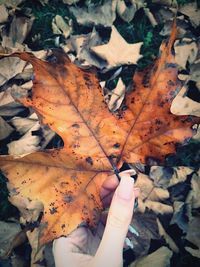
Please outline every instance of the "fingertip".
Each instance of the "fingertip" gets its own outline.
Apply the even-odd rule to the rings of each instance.
[[[134,192],[135,198],[139,197],[140,193],[140,188],[136,187],[135,189],[134,187]]]

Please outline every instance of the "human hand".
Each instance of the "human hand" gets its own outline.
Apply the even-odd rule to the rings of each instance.
[[[106,224],[106,227],[104,224],[105,214],[102,215],[102,219],[99,224],[95,236],[87,227],[83,226],[79,227],[75,230],[67,237],[62,237],[54,240],[53,249],[54,258],[55,258],[56,267],[102,267],[106,266],[113,267],[121,267],[123,263],[122,255],[123,251],[124,241],[126,237],[133,213],[134,203],[139,194],[139,189],[134,187],[134,181],[130,176],[136,172],[133,170],[129,170],[120,173],[121,180],[119,184],[116,176],[110,176],[105,182],[102,187],[101,196],[104,207],[107,207],[111,203]]]

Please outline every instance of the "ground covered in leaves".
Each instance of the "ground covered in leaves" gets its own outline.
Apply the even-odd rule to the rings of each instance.
[[[0,1],[0,24],[1,52],[8,53],[18,51],[33,51],[38,58],[53,62],[52,48],[63,49],[73,62],[85,69],[92,67],[96,68],[105,99],[111,112],[116,112],[119,108],[125,111],[124,95],[133,88],[132,78],[136,69],[142,70],[154,61],[159,54],[159,48],[162,41],[170,35],[173,18],[177,16],[178,35],[174,45],[174,52],[176,60],[179,66],[178,70],[182,88],[172,104],[171,110],[174,114],[200,116],[200,81],[199,70],[200,66],[198,33],[200,28],[199,22],[200,14],[197,1],[176,1],[138,1],[96,1],[92,0],[82,1],[72,0],[42,1]],[[133,166],[139,173],[136,184],[141,190],[138,207],[132,223],[140,236],[130,235],[124,251],[124,266],[200,266],[200,238],[199,234],[200,218],[200,184],[199,179],[200,145],[198,128],[194,126],[197,131],[196,135],[184,145],[177,147],[177,154],[167,157],[165,166],[149,166],[137,163]],[[32,66],[17,58],[0,58],[0,153],[15,156],[23,155],[46,148],[63,147],[63,140],[46,126],[41,125],[36,114],[32,109],[25,107],[14,99],[22,95],[31,94],[33,74]],[[33,262],[34,254],[34,225],[30,223],[25,225],[17,209],[8,202],[8,190],[6,186],[6,177],[0,174],[0,266],[30,266],[32,250],[32,266],[40,266],[39,262],[48,266],[53,266],[50,243],[45,249],[45,256],[39,255],[38,261]],[[122,169],[131,167],[123,164]]]

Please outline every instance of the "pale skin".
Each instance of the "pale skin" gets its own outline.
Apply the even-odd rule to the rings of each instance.
[[[130,177],[136,172],[133,170],[129,170],[120,173],[121,180],[119,184],[116,176],[110,176],[103,185],[101,193],[101,197],[105,208],[106,207],[110,206],[107,218],[106,225],[104,225],[105,218],[104,213],[94,236],[88,227],[82,226],[73,231],[68,237],[62,237],[55,240],[53,246],[53,251],[56,267],[103,267],[107,266],[112,267],[123,267],[123,260],[122,256],[124,243],[128,230],[128,228],[132,218],[135,200],[139,194],[139,189],[134,187],[134,180]]]

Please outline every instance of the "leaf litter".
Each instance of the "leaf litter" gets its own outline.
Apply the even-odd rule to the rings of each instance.
[[[135,242],[134,244],[133,251],[135,250],[136,258],[143,257],[135,262],[133,266],[140,266],[140,262],[141,261],[141,266],[145,266],[145,262],[149,263],[151,261],[153,265],[153,259],[155,259],[157,266],[170,266],[170,259],[172,256],[171,250],[174,251],[173,246],[169,244],[170,234],[173,237],[170,226],[170,220],[172,225],[176,224],[181,230],[186,229],[187,233],[188,234],[181,236],[191,242],[194,246],[191,247],[187,245],[185,246],[185,250],[195,257],[198,257],[199,253],[198,249],[199,247],[199,239],[198,234],[193,234],[198,232],[198,227],[199,223],[198,216],[198,212],[194,213],[199,209],[199,197],[199,188],[198,184],[199,182],[198,173],[194,170],[190,168],[184,167],[175,167],[173,171],[169,167],[159,167],[155,166],[150,173],[147,171],[145,172],[146,176],[141,179],[141,175],[138,176],[138,185],[143,179],[144,187],[141,182],[142,193],[139,200],[139,206],[137,211],[136,209],[135,221],[139,220],[138,223],[133,220],[133,224],[137,229],[141,236],[136,239],[140,243]],[[198,57],[191,60],[188,56],[190,52],[188,50],[187,43],[184,49],[184,41],[182,45],[183,49],[183,55],[181,58],[185,63],[180,63],[179,76],[183,68],[188,70],[188,63],[190,67],[189,69],[190,73],[187,77],[189,79],[194,75],[192,70],[194,65],[198,63]],[[13,51],[13,46],[22,47],[25,38],[18,37],[19,44],[13,42],[13,38],[16,38],[16,36],[25,35],[29,33],[28,32],[24,35],[24,33],[20,33],[20,35],[16,35],[16,33],[19,29],[13,33],[11,26],[10,31],[10,35],[5,38],[5,34],[2,35],[4,41],[3,44],[5,49],[5,42],[7,47],[12,49],[9,51]],[[192,110],[198,110],[198,101],[192,100],[187,95],[187,90],[184,91],[181,96],[182,98],[186,98],[187,102],[188,103],[180,105],[178,112],[181,112],[185,106],[190,107],[190,109],[187,113],[187,115],[193,115],[189,112]],[[150,253],[149,256],[142,256],[148,254],[150,246],[150,241],[155,239],[159,239],[163,234],[166,243],[164,244],[170,247],[163,247],[163,243],[160,243],[160,249],[157,249],[156,252]],[[163,225],[164,232],[159,234],[157,226],[156,218],[158,213],[164,213],[158,216],[163,216],[171,219],[167,219],[168,223]],[[8,113],[3,115],[3,119],[9,127],[13,127],[13,123],[11,122],[17,119],[15,116],[21,112],[13,113]],[[10,4],[6,4],[6,7],[1,5],[1,10],[3,10],[2,23],[6,22],[7,18],[7,10],[14,12],[13,11],[12,7],[18,4],[14,3]],[[143,234],[141,233],[148,231],[148,229],[151,229],[155,227],[155,234],[144,240]],[[5,80],[6,84],[9,80],[17,81],[15,79],[16,75],[15,71],[19,68],[13,68],[9,77]],[[38,233],[34,233],[31,238],[29,237],[30,241],[32,238],[34,240],[29,242],[32,243],[33,251],[38,251],[33,244],[38,238]],[[180,188],[180,194],[184,193],[185,197],[181,197],[182,201],[177,201],[173,202],[174,197],[177,197],[178,188]],[[181,191],[185,182],[191,184],[191,187],[185,191]],[[161,168],[160,169],[157,175],[158,182],[154,185],[155,179],[154,173],[157,168]],[[91,47],[96,45],[90,45],[84,49],[80,48],[84,51],[82,52],[88,51],[91,55]],[[143,231],[142,221],[144,220],[148,223],[148,218],[151,223],[146,225]],[[9,89],[7,85],[3,82],[3,91],[1,94],[5,92]],[[189,41],[189,44],[193,44],[195,48],[196,39],[192,36],[193,40]],[[129,64],[126,60],[125,61],[116,63],[112,66],[124,64]],[[194,27],[198,26],[199,22],[196,20],[191,22]],[[146,249],[143,251],[137,246],[141,243],[142,247],[145,245]],[[182,9],[182,14],[187,15],[186,22],[189,17],[187,12]],[[112,20],[115,16],[115,10],[113,16],[110,22],[110,28],[113,24],[114,20]],[[165,7],[163,14],[168,12],[171,7]],[[182,222],[186,221],[184,220],[185,216],[189,217],[184,226]],[[67,4],[72,4],[79,1],[67,1]],[[76,54],[78,60],[82,61],[80,54]],[[24,114],[22,118],[28,115],[30,118],[30,111]],[[100,25],[97,18],[93,25]],[[184,244],[179,242],[178,247],[183,248]],[[131,11],[134,19],[134,11],[129,9],[131,19]],[[26,23],[28,22],[24,21],[21,23],[25,23],[23,28],[27,29]],[[183,34],[190,34],[187,28]],[[99,72],[101,72],[101,63],[96,67],[100,68]],[[31,209],[31,213],[36,209],[33,204],[33,208]],[[22,111],[24,109],[22,105],[18,104]],[[25,210],[30,205],[25,203]],[[91,62],[86,62],[90,65],[96,65]],[[4,106],[4,110],[9,109],[8,106]],[[2,146],[8,145],[6,140]],[[153,18],[156,18],[156,14],[152,13]],[[109,64],[106,67],[105,62],[103,68],[108,68]],[[16,74],[20,74],[23,70],[23,68]],[[73,36],[73,29],[70,37],[71,39]],[[30,28],[32,25],[32,20],[30,20]],[[107,58],[106,51],[105,52],[104,58]],[[38,215],[36,211],[37,216],[33,218],[35,221]],[[151,222],[151,216],[155,217]],[[26,221],[32,221],[31,217]],[[3,58],[6,59],[17,59],[15,58]],[[121,100],[123,101],[124,96],[121,96]],[[16,102],[12,101],[11,103],[15,105]],[[195,83],[198,84],[198,80],[195,80]],[[165,170],[167,168],[170,170],[169,172]],[[40,254],[40,260],[42,260],[42,256]],[[157,262],[158,258],[160,258],[160,262]],[[164,20],[162,16],[161,23]],[[57,34],[63,35],[63,32]],[[166,229],[169,232],[166,235]],[[67,53],[71,52],[70,48]],[[163,208],[160,211],[160,207],[165,207]],[[13,21],[15,21],[15,17],[13,17]],[[21,61],[23,65],[25,61]],[[196,115],[199,113],[194,113],[192,114]],[[36,149],[40,149],[40,147],[36,147]],[[15,205],[19,207],[19,203]],[[34,259],[34,255],[32,255],[32,259]],[[165,20],[168,20],[167,15]],[[75,5],[72,7],[76,9]],[[166,21],[164,27],[167,25]],[[165,181],[167,174],[167,181]],[[22,221],[23,221],[23,216],[21,217]],[[195,245],[197,249],[193,248]],[[177,254],[178,250],[174,253]],[[102,43],[98,43],[99,46]],[[7,66],[7,62],[4,66]],[[176,187],[176,190],[172,189]],[[185,8],[187,9],[187,4]],[[181,7],[179,11],[181,12]],[[119,17],[121,15],[118,13]],[[156,22],[158,24],[161,22]],[[162,175],[162,170],[164,171]],[[149,209],[151,211],[149,214]],[[160,11],[159,9],[158,15]],[[121,18],[123,19],[123,15]],[[115,60],[117,61],[117,57]],[[46,143],[44,147],[45,149]],[[141,220],[139,219],[141,216]],[[34,264],[32,261],[32,265]]]

